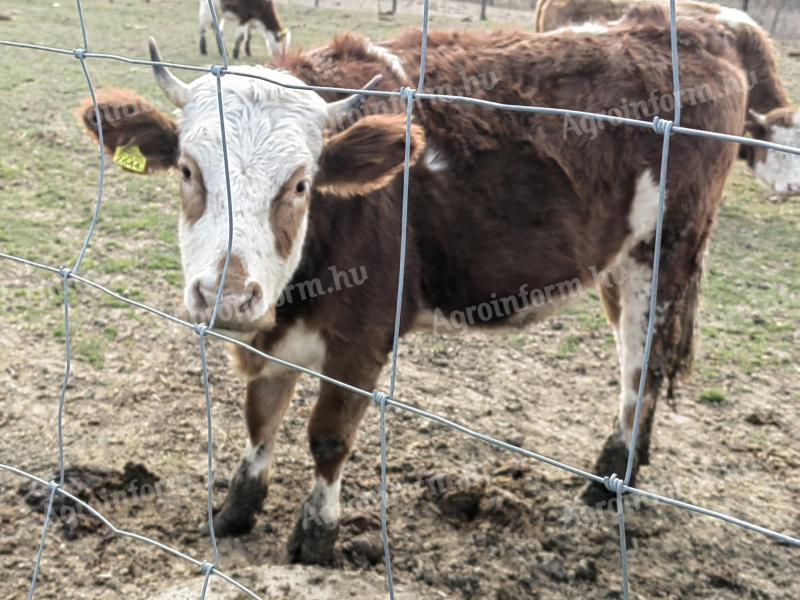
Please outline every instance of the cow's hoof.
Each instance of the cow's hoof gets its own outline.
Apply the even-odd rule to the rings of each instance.
[[[217,538],[242,536],[248,534],[253,530],[255,523],[255,514],[237,510],[226,503],[219,510],[215,511],[213,522],[215,534]],[[206,534],[209,530],[208,523],[204,523],[204,530]]]
[[[606,440],[595,465],[594,472],[601,476],[609,476],[615,473],[619,478],[623,478],[627,467],[628,449],[621,437],[618,433],[612,433]],[[606,488],[603,484],[595,482],[588,482],[578,497],[584,504],[590,507],[604,508],[610,500],[616,497],[616,493]],[[634,482],[638,468],[638,460],[635,460],[630,486]]]
[[[288,549],[289,559],[293,562],[298,563],[324,565],[334,562],[334,548],[339,530],[338,523],[331,525],[318,520],[306,518],[305,509],[297,523],[288,543]]]
[[[221,508],[214,515],[214,530],[217,537],[239,536],[249,533],[255,525],[256,514],[262,509],[264,501],[267,495],[267,486],[259,477],[250,477],[248,462],[243,462],[238,469],[230,483],[228,494]]]
[[[610,491],[602,484],[590,481],[584,487],[577,498],[586,506],[600,510],[605,509],[610,501],[616,497],[615,493]]]

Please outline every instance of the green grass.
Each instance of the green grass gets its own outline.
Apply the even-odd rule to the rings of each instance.
[[[726,402],[726,396],[722,391],[713,389],[701,392],[698,398],[698,401],[704,403],[717,405]]]
[[[2,47],[3,83],[0,117],[0,250],[53,265],[71,265],[80,247],[94,209],[98,172],[97,148],[83,133],[72,111],[88,93],[79,64],[73,57]],[[694,374],[704,389],[723,387],[722,371],[735,367],[742,375],[729,389],[746,389],[751,376],[768,371],[777,377],[796,378],[796,332],[800,317],[800,203],[768,204],[765,191],[740,164],[729,183],[707,264],[699,321],[701,343]],[[178,207],[177,183],[173,175],[133,176],[111,166],[107,173],[103,207],[96,235],[84,265],[84,273],[137,300],[145,299],[152,281],[165,282],[179,295],[182,280],[176,235]],[[166,60],[202,65],[219,57],[202,58],[196,53],[196,3],[186,0],[88,0],[84,2],[91,50],[144,58],[148,34],[157,37]],[[74,49],[82,44],[74,3],[0,1],[0,14],[12,17],[0,23],[0,38]],[[280,6],[283,19],[292,28],[294,45],[308,47],[329,39],[334,33],[352,30],[379,38],[420,22],[416,15],[379,20],[373,10],[365,13]],[[0,285],[4,324],[26,326],[45,320],[48,330],[63,336],[60,288],[58,279],[32,273],[30,285]],[[173,109],[157,90],[150,68],[92,59],[87,62],[95,85],[133,88],[167,112]],[[77,310],[74,316],[78,356],[98,366],[108,345],[119,343],[116,328],[88,336],[83,327],[93,316]],[[567,308],[565,314],[576,321],[582,333],[597,332],[610,349],[614,342],[594,291],[589,297]],[[800,100],[800,62],[784,53],[792,44],[781,44],[781,65],[792,97]],[[558,357],[569,358],[585,338],[567,334],[556,350]],[[75,303],[92,293],[102,309],[121,306],[116,300],[75,288]],[[476,25],[436,17],[431,27]],[[522,334],[505,340],[514,348],[525,349],[526,337]],[[256,39],[253,62],[266,60],[264,45]],[[129,319],[144,318],[132,310]],[[183,72],[181,76],[188,80],[196,75]]]

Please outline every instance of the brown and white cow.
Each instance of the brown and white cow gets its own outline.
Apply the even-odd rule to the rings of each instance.
[[[688,19],[712,20],[724,26],[731,37],[730,43],[736,47],[740,65],[747,72],[749,81],[747,132],[755,138],[793,146],[800,145],[800,110],[793,106],[779,75],[773,46],[766,32],[743,11],[708,3],[688,0],[680,0],[675,4],[679,27]],[[538,32],[546,32],[565,28],[603,35],[608,26],[624,16],[632,7],[657,4],[668,8],[669,0],[540,0],[535,11],[535,27]],[[771,200],[781,200],[793,195],[800,195],[800,160],[789,155],[748,146],[741,146],[740,153],[758,178],[771,188],[774,193]]]
[[[238,24],[236,31],[233,53],[234,60],[239,58],[241,43],[245,42],[245,52],[247,56],[251,56],[250,41],[250,32],[251,28],[262,33],[266,42],[267,50],[272,54],[280,54],[285,53],[289,46],[291,38],[291,32],[282,26],[273,0],[214,0],[215,11],[218,17],[221,32],[224,26],[225,19],[235,19]],[[199,45],[201,54],[207,54],[206,33],[210,28],[214,32],[213,20],[209,6],[208,0],[199,0]]]
[[[431,309],[447,314],[526,293],[531,299],[571,281],[591,285],[595,273],[610,274],[599,289],[617,339],[621,366],[619,415],[593,469],[602,475],[625,472],[647,320],[662,138],[651,129],[608,127],[595,137],[563,134],[563,117],[494,110],[460,103],[418,101],[412,134],[408,239],[402,332],[409,332]],[[285,88],[270,82],[227,74],[222,77],[234,215],[233,262],[222,300],[221,327],[237,331],[260,350],[371,391],[391,349],[400,240],[405,120],[403,106],[372,96],[362,108],[366,116],[346,128],[350,101],[329,102],[314,92]],[[671,93],[670,44],[664,11],[635,12],[603,36],[567,32],[553,36],[518,32],[430,32],[428,46],[426,88],[453,91],[505,103],[605,111],[623,99]],[[187,309],[195,321],[208,320],[226,249],[226,199],[215,78],[205,74],[187,85],[159,66],[155,78],[181,113],[177,122],[132,92],[106,91],[98,95],[107,150],[138,145],[153,171],[175,167],[181,190],[180,234]],[[672,140],[657,319],[636,466],[649,463],[649,439],[659,390],[689,367],[703,258],[727,177],[736,156],[736,145],[677,135]],[[308,426],[310,450],[315,462],[315,484],[299,521],[289,543],[291,557],[300,561],[328,562],[336,540],[342,472],[369,401],[323,381]],[[276,435],[298,379],[296,372],[237,349],[238,368],[249,378],[245,406],[249,445],[214,525],[221,536],[249,531],[264,500]],[[251,67],[240,70],[281,83],[358,87],[378,73],[387,91],[411,85],[420,60],[421,33],[413,30],[378,45],[348,34],[319,49],[285,58],[278,68]],[[743,130],[746,110],[745,76],[726,37],[715,24],[694,22],[680,28],[683,85],[707,85],[717,92],[735,80],[740,92],[717,93],[714,101],[684,106],[684,126],[734,134]],[[323,290],[336,288],[331,266],[341,270],[365,267],[362,284],[337,292],[281,302],[284,289],[317,280]],[[486,319],[495,324],[548,311],[549,306],[508,302],[509,312]],[[609,492],[597,485],[585,489],[584,500],[592,504]],[[84,124],[95,133],[94,113],[87,103]]]

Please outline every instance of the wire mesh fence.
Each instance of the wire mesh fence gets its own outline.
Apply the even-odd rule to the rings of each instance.
[[[28,598],[34,598],[53,513],[53,505],[56,494],[69,499],[98,519],[116,535],[144,543],[195,566],[203,577],[200,598],[206,597],[210,578],[214,575],[252,598],[260,598],[257,594],[219,569],[219,551],[213,525],[213,425],[206,353],[206,339],[212,337],[234,345],[274,363],[317,378],[357,395],[371,399],[380,413],[380,507],[387,594],[392,600],[395,594],[388,528],[387,458],[386,418],[389,407],[429,420],[496,447],[543,463],[589,481],[601,484],[616,495],[623,594],[626,599],[630,594],[625,518],[625,495],[630,494],[699,514],[768,536],[787,545],[800,548],[800,538],[783,533],[725,514],[630,485],[645,389],[646,376],[640,378],[635,410],[632,436],[625,475],[592,473],[487,435],[446,418],[395,399],[407,239],[412,118],[415,101],[441,101],[467,103],[490,109],[586,118],[650,130],[663,138],[649,310],[641,373],[646,373],[654,336],[661,247],[671,136],[676,135],[702,137],[725,143],[746,144],[800,156],[800,149],[761,140],[689,128],[681,126],[681,94],[675,0],[670,0],[670,31],[675,112],[674,121],[657,118],[651,121],[547,107],[504,104],[466,96],[425,93],[425,78],[429,15],[428,0],[423,5],[421,55],[417,88],[405,87],[396,91],[364,90],[306,85],[291,85],[230,67],[213,0],[208,0],[223,64],[205,67],[132,58],[113,54],[91,52],[81,0],[76,1],[83,43],[82,48],[72,50],[0,39],[0,45],[71,56],[78,60],[91,98],[98,128],[100,169],[94,211],[91,222],[75,261],[71,267],[54,267],[26,258],[0,252],[0,258],[52,273],[62,279],[65,341],[65,368],[57,404],[58,477],[51,482],[9,464],[0,464],[0,469],[47,487],[49,495],[38,547],[34,560]],[[311,369],[272,356],[214,329],[230,264],[233,234],[233,206],[225,131],[222,76],[253,77],[280,86],[317,92],[356,93],[400,99],[405,105],[405,150],[403,176],[401,239],[389,386],[388,392],[364,390]],[[65,468],[63,418],[72,362],[70,286],[75,283],[85,285],[128,305],[191,330],[197,335],[207,421],[207,498],[211,556],[209,561],[195,558],[152,538],[118,528],[97,510],[65,489]],[[162,66],[209,74],[215,77],[227,201],[228,233],[226,256],[209,323],[192,323],[125,296],[80,275],[81,266],[92,240],[103,203],[105,164],[102,122],[92,79],[87,63],[91,60],[110,60],[145,66]]]

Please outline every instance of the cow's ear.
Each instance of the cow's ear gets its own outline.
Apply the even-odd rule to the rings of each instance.
[[[317,189],[345,197],[365,194],[385,186],[404,169],[406,125],[404,115],[387,116],[367,116],[344,131],[331,137],[323,150],[315,183]],[[421,127],[412,124],[411,136],[410,165],[414,164],[424,151],[424,133]]]
[[[124,166],[128,165],[133,171],[146,172],[166,169],[176,165],[179,145],[178,128],[175,121],[160,111],[154,106],[133,92],[117,89],[104,89],[97,92],[96,96],[102,127],[104,147],[113,155],[119,147],[118,162]],[[94,138],[98,139],[97,115],[90,99],[85,99],[78,110],[78,115],[87,130]]]

